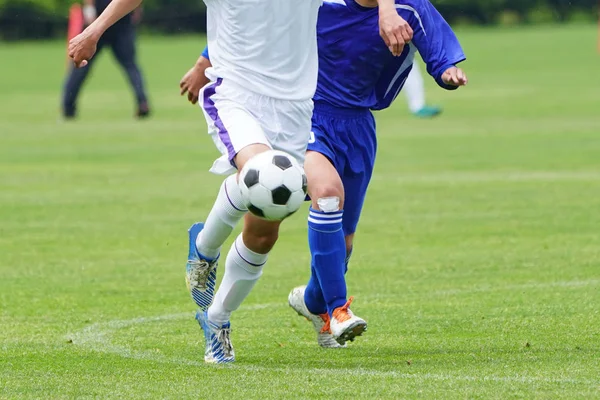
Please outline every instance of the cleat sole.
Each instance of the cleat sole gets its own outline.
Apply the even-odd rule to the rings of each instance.
[[[367,324],[359,321],[354,324],[349,326],[348,329],[339,336],[336,340],[340,345],[344,345],[348,341],[353,342],[355,338],[362,335],[367,329]]]

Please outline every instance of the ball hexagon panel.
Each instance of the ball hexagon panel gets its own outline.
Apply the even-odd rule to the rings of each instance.
[[[262,185],[258,184],[249,189],[248,198],[250,204],[261,209],[272,204],[272,198],[271,191]]]
[[[270,190],[274,190],[275,189],[283,184],[283,177],[284,171],[272,164],[268,164],[261,167],[260,172],[259,180],[260,184]]]
[[[304,203],[305,199],[306,196],[304,192],[300,191],[296,191],[291,194],[291,195],[287,203],[287,208],[289,212],[294,212],[298,210],[302,205]]]
[[[299,168],[290,168],[283,171],[282,170],[283,178],[282,180],[284,185],[291,191],[298,191],[302,189],[302,174]]]
[[[281,220],[285,218],[289,213],[289,211],[286,206],[271,205],[266,207],[262,210],[267,219],[272,220]]]

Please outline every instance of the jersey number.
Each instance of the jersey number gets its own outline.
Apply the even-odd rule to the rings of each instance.
[[[311,144],[315,143],[316,141],[314,132],[311,131],[310,133],[310,137],[308,143]]]

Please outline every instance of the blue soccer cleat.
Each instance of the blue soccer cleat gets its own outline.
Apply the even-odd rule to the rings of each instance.
[[[189,228],[189,250],[188,259],[186,267],[186,283],[193,299],[201,311],[206,311],[211,304],[213,300],[216,282],[216,278],[218,258],[213,260],[207,259],[197,252],[196,241],[197,237],[204,227],[204,223],[196,223]]]
[[[424,106],[424,107],[417,111],[413,113],[416,116],[420,118],[426,119],[435,117],[442,113],[442,109],[440,107],[432,106]]]
[[[198,311],[196,314],[196,319],[204,332],[206,347],[204,359],[207,363],[221,364],[235,361],[234,351],[231,343],[230,336],[231,329],[230,326],[230,321],[221,326],[215,324],[208,320],[207,311]]]

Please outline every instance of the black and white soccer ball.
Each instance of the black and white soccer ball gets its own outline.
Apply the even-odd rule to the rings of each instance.
[[[252,157],[244,166],[240,173],[239,184],[245,204],[250,212],[266,220],[279,221],[284,219],[298,210],[305,199],[307,191],[307,179],[303,169],[295,159],[284,151],[270,150]]]

